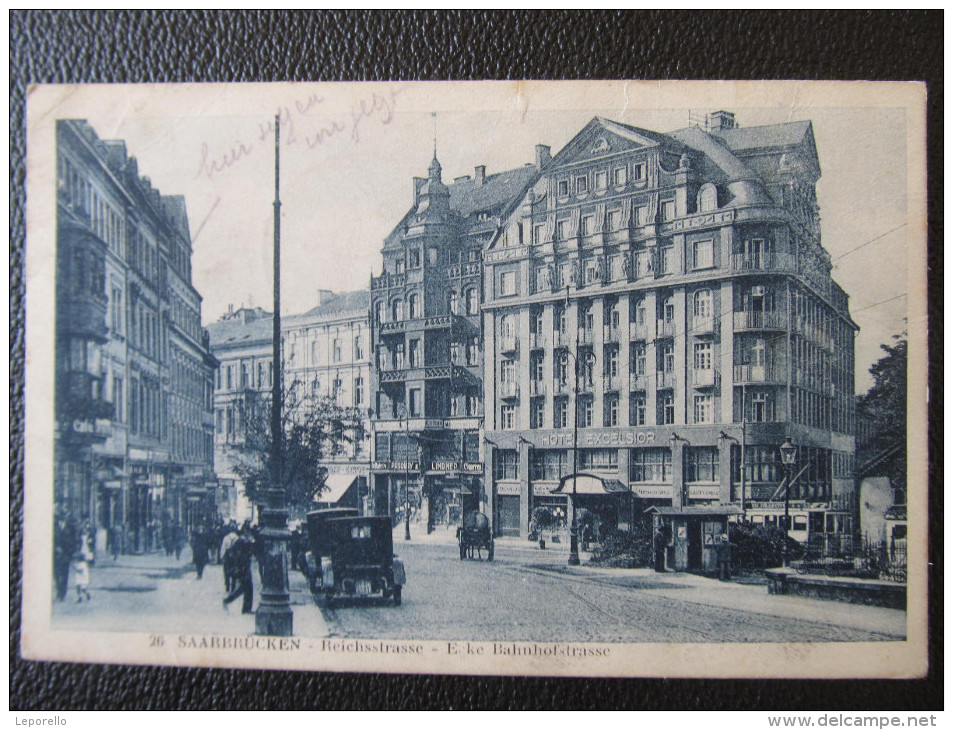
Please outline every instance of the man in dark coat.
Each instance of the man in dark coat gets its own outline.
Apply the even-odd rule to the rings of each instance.
[[[250,535],[246,533],[241,536],[229,550],[226,556],[228,565],[234,573],[237,584],[223,601],[223,606],[227,609],[228,605],[240,595],[243,597],[242,606],[242,614],[252,613],[253,595],[253,583],[251,565],[254,549],[253,541]]]
[[[209,547],[208,534],[204,526],[199,525],[192,533],[190,542],[191,546],[193,562],[196,568],[197,575],[197,579],[202,579],[205,566],[208,562],[209,554]]]
[[[54,528],[54,562],[53,566],[57,600],[64,601],[67,593],[70,567],[74,553],[79,549],[79,541],[76,526],[62,510],[58,513]]]

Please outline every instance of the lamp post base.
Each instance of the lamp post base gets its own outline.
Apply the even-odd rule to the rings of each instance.
[[[578,541],[577,530],[575,526],[570,527],[570,552],[568,561],[568,565],[575,566],[580,565],[580,561],[578,547]]]
[[[288,573],[288,544],[290,537],[287,527],[287,510],[279,508],[264,508],[260,513],[262,528],[260,535],[264,547],[259,554],[262,571],[261,575],[262,581],[261,599],[256,613],[255,630],[256,635],[279,636],[293,636],[293,614],[290,604]]]

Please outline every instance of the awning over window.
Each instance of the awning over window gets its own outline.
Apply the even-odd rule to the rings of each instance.
[[[338,502],[346,493],[358,476],[351,474],[330,474],[326,476],[325,485],[325,489],[316,497],[316,501],[320,503],[328,503],[333,504]]]
[[[561,478],[559,487],[555,489],[552,493],[572,493],[575,479],[575,493],[585,495],[597,495],[616,494],[629,492],[626,486],[618,480],[584,473],[569,474]]]

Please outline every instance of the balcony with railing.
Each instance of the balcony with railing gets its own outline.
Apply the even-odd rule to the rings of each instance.
[[[765,383],[782,384],[786,382],[786,374],[783,368],[767,365],[739,364],[734,366],[733,377],[734,384],[754,384]]]
[[[545,381],[540,380],[530,380],[530,395],[534,397],[537,396],[545,396],[547,390]]]
[[[691,377],[693,387],[698,388],[705,388],[715,386],[717,381],[717,370],[709,368],[711,369],[698,369],[692,370]]]
[[[620,332],[618,326],[606,325],[603,329],[603,340],[607,343],[620,341]]]
[[[634,322],[630,322],[629,327],[629,334],[630,340],[648,340],[648,329],[647,325]]]
[[[737,311],[733,313],[734,331],[747,330],[775,330],[782,331],[786,329],[787,325],[785,313],[780,311]]]
[[[515,382],[501,382],[499,386],[500,390],[500,397],[503,399],[508,399],[510,400],[519,398],[519,385]]]
[[[529,337],[530,349],[542,349],[544,346],[544,338],[541,333],[535,332],[531,332]]]
[[[375,291],[391,288],[404,287],[407,277],[403,274],[394,274],[384,273],[379,277],[372,277],[371,284],[371,289]]]
[[[693,335],[703,335],[714,334],[716,331],[717,323],[714,316],[694,316],[691,321],[691,330]]]
[[[603,389],[607,392],[612,392],[619,391],[622,380],[618,375],[605,375],[603,379]]]
[[[659,319],[657,323],[657,337],[674,337],[676,332],[676,328],[674,320],[671,321]]]
[[[792,273],[796,273],[796,261],[793,255],[785,253],[768,253],[754,254],[737,253],[732,255],[732,270],[737,271],[750,271]]]
[[[674,389],[676,382],[676,375],[674,371],[660,371],[656,373],[656,389]]]
[[[648,377],[644,374],[639,374],[631,373],[629,379],[629,386],[631,391],[642,391],[646,390]]]
[[[553,380],[553,395],[566,395],[570,393],[572,389],[568,381],[559,379],[558,378]]]
[[[578,331],[578,341],[580,345],[588,345],[593,343],[594,333],[592,329],[580,328]]]
[[[519,348],[519,339],[514,335],[502,335],[499,340],[499,352],[503,354],[514,353],[518,352]]]
[[[388,321],[379,323],[379,331],[381,335],[400,334],[406,332],[407,322],[403,320],[399,321]]]

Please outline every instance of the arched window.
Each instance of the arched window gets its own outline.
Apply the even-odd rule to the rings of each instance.
[[[397,322],[403,320],[403,302],[399,299],[395,299],[391,304],[391,321]]]
[[[718,208],[717,195],[717,188],[711,183],[706,183],[701,186],[697,195],[697,212],[713,211]]]
[[[409,319],[414,320],[420,318],[420,298],[418,294],[414,293],[408,297],[408,315]]]
[[[449,297],[449,309],[452,314],[459,314],[459,299],[458,294],[455,290],[451,290]]]
[[[508,314],[502,317],[500,321],[500,331],[501,337],[505,340],[515,338],[516,334],[515,319],[514,315]]]
[[[468,315],[473,315],[478,314],[479,303],[478,300],[478,293],[475,288],[467,289],[466,296],[466,306]]]
[[[710,318],[712,314],[712,292],[708,289],[701,289],[695,293],[693,301],[693,315],[697,318]]]

